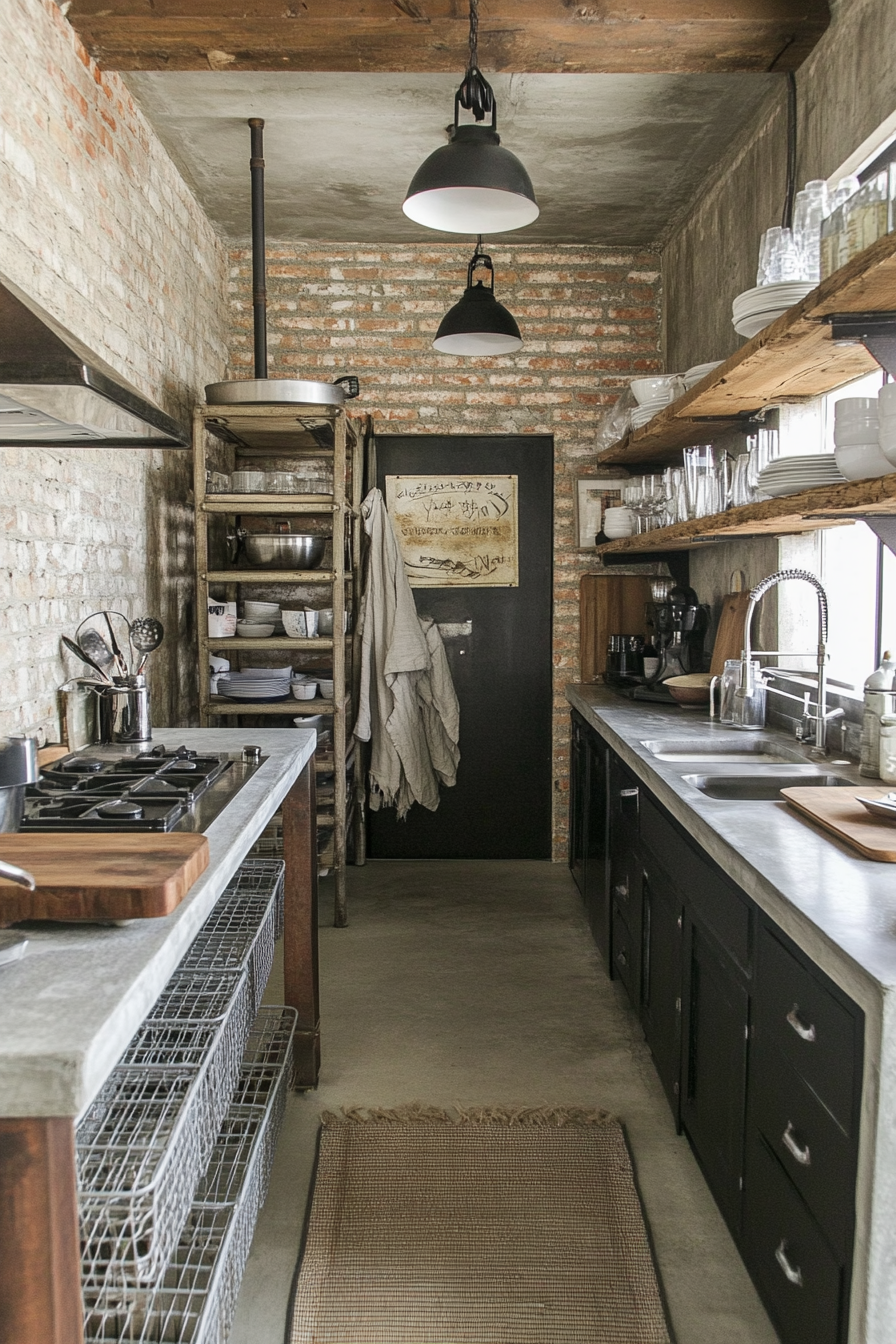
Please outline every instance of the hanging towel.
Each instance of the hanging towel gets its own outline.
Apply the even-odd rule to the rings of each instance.
[[[353,735],[371,743],[370,777],[370,809],[394,805],[401,820],[416,801],[433,812],[439,805],[439,784],[454,785],[458,761],[459,708],[438,626],[431,619],[418,617],[394,528],[380,491],[374,488],[363,502],[361,512],[369,544],[365,590],[360,612],[361,674],[359,709]]]

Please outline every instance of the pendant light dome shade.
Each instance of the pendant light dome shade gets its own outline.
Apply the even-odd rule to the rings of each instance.
[[[519,328],[513,316],[494,296],[494,273],[491,259],[478,247],[468,267],[468,284],[463,296],[443,317],[432,346],[441,353],[460,355],[484,356],[511,353],[519,349],[523,343]],[[491,286],[487,287],[481,280],[474,284],[472,277],[477,266],[486,268],[491,273]]]
[[[494,126],[494,107],[492,126],[465,125],[453,127],[449,144],[439,148],[427,158],[414,175],[403,205],[404,214],[416,222],[436,230],[461,233],[499,233],[527,226],[538,217],[539,210],[530,178],[522,162],[501,144]]]

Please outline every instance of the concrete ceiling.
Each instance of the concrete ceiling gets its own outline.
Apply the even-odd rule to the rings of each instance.
[[[238,243],[249,237],[249,116],[265,118],[266,210],[268,239],[385,243],[433,241],[441,236],[410,222],[400,210],[410,179],[422,160],[445,141],[459,75],[144,71],[124,75],[129,88],[218,230]],[[706,174],[782,75],[736,74],[539,74],[490,76],[498,101],[498,127],[504,144],[522,159],[533,181],[542,213],[536,223],[506,239],[543,243],[648,245],[660,241],[672,220],[694,199]]]

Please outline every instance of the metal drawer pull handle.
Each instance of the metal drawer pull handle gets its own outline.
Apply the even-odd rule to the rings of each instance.
[[[613,893],[616,898],[622,900],[628,900],[629,896],[629,890],[627,885],[623,884],[618,884],[613,888]]]
[[[786,1020],[799,1037],[803,1040],[811,1043],[816,1040],[816,1033],[814,1025],[807,1026],[800,1020],[798,1004],[794,1004],[793,1008],[786,1016]]]
[[[627,788],[619,790],[619,797],[624,798],[637,797],[639,793],[639,789],[636,787],[632,788]]]
[[[793,1267],[788,1258],[786,1251],[786,1240],[782,1240],[775,1252],[775,1257],[789,1283],[799,1287],[803,1287],[803,1281],[801,1271],[798,1267]]]
[[[618,964],[623,967],[627,966],[627,959],[626,955],[624,951],[620,951],[617,955],[616,959]]]
[[[793,1135],[793,1129],[792,1122],[788,1121],[786,1128],[782,1136],[782,1142],[794,1159],[803,1166],[809,1166],[811,1162],[809,1146],[800,1147]]]

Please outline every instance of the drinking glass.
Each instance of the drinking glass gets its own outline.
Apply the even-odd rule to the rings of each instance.
[[[775,226],[765,231],[761,237],[759,259],[757,273],[757,286],[762,286],[771,283],[770,272],[771,262],[783,229],[779,226]]]
[[[687,449],[683,452],[684,472],[688,517],[692,519],[706,516],[719,510],[714,507],[717,493],[716,464],[712,446],[704,445]]]

